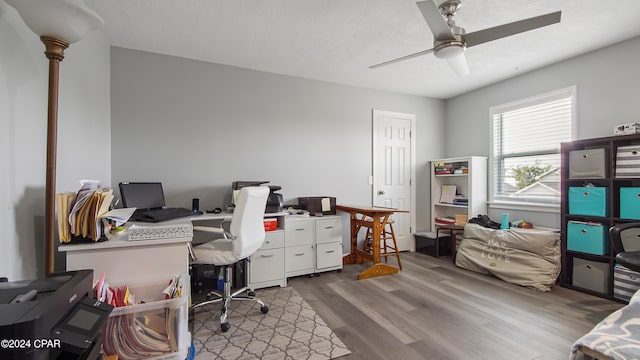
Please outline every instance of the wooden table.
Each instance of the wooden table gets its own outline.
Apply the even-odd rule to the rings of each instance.
[[[350,254],[343,257],[343,265],[358,263],[365,259],[374,262],[370,267],[358,274],[358,280],[362,279],[396,273],[398,272],[398,268],[381,262],[380,243],[380,238],[391,215],[397,212],[407,213],[409,211],[392,208],[365,206],[341,205],[337,205],[335,209],[349,213],[350,217],[350,236],[351,240],[350,249]],[[372,247],[373,254],[364,251],[357,247],[357,237],[359,230],[363,227],[371,228],[373,239]]]

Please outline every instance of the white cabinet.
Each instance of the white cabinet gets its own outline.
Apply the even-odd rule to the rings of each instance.
[[[285,222],[285,273],[287,277],[311,274],[318,272],[342,269],[342,228],[341,217],[335,216],[326,216],[314,218],[287,218]]]
[[[430,169],[431,175],[431,231],[435,232],[438,225],[446,224],[455,220],[456,215],[465,215],[468,219],[483,214],[487,215],[487,158],[475,156],[432,160]]]
[[[315,219],[291,220],[287,218],[285,228],[285,241],[286,245],[285,252],[285,272],[287,277],[295,276],[312,273],[314,272]]]
[[[315,229],[316,251],[316,264],[315,268],[317,272],[342,269],[342,224],[341,217],[333,217],[331,218],[321,218],[316,220]]]
[[[273,286],[286,287],[285,268],[285,252],[284,248],[285,240],[285,231],[280,229],[278,230],[266,232],[265,240],[262,247],[252,255],[250,256],[248,266],[248,286],[253,289],[263,288]]]

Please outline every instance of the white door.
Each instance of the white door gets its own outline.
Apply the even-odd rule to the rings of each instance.
[[[415,115],[377,110],[373,110],[373,206],[391,207],[409,211],[411,213],[397,213],[393,215],[394,225],[393,225],[399,249],[403,251],[407,250],[414,251],[415,247],[411,234],[414,215],[412,181],[414,174],[414,169],[412,129],[415,124]]]

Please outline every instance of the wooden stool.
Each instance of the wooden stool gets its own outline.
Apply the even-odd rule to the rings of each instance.
[[[388,220],[386,223],[381,235],[380,243],[381,247],[380,252],[381,252],[380,256],[384,258],[385,262],[387,262],[387,257],[396,255],[399,269],[402,270],[402,266],[400,258],[400,254],[398,249],[394,230],[393,229],[393,220]],[[366,234],[363,245],[363,251],[372,253],[373,235],[371,227],[369,227]],[[388,243],[391,242],[392,244]]]

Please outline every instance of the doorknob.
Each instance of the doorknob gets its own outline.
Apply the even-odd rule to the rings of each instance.
[[[379,190],[378,193],[378,195],[383,195],[386,193],[382,190]]]

